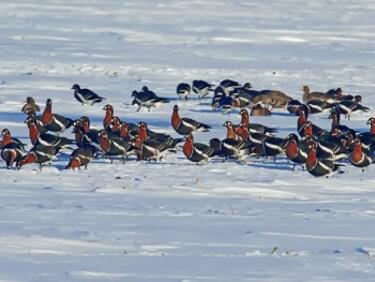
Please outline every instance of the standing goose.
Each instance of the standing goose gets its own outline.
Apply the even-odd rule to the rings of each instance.
[[[69,162],[65,168],[66,169],[70,169],[75,170],[76,168],[80,169],[80,167],[84,166],[86,170],[88,165],[94,157],[97,151],[96,147],[92,145],[85,145],[75,149],[71,154]]]
[[[302,105],[297,111],[298,117],[297,124],[297,128],[298,132],[301,137],[305,136],[305,131],[306,123],[308,122],[307,117],[308,119],[308,110],[306,106],[304,105]],[[325,135],[329,135],[329,132],[325,130],[310,122],[312,129],[312,135],[317,137]]]
[[[130,123],[122,122],[119,117],[114,116],[111,121],[111,132],[110,130],[111,135],[120,136],[123,138],[126,136],[131,135],[133,136],[137,134],[138,132],[138,126],[132,123]]]
[[[191,93],[191,86],[187,83],[181,83],[177,85],[176,92],[180,100],[183,98],[186,100],[188,99],[188,97]]]
[[[199,122],[189,118],[181,118],[179,114],[179,108],[176,104],[173,109],[173,112],[171,118],[171,122],[172,126],[178,134],[183,135],[187,135],[194,132],[205,132],[212,128],[210,126]]]
[[[161,97],[158,97],[153,91],[149,90],[147,86],[142,86],[142,91],[138,92],[134,90],[131,96],[132,97],[133,97],[132,105],[138,105],[137,113],[141,108],[141,107],[145,107],[149,110],[147,111],[150,112],[150,108],[156,106],[160,104],[169,103],[169,99]]]
[[[41,169],[43,164],[50,161],[59,153],[60,149],[59,147],[48,146],[44,146],[44,145],[39,144],[35,146],[16,164],[17,169],[19,169],[26,164],[37,163],[40,165],[40,169]]]
[[[80,119],[81,127],[82,125],[82,130],[83,132],[90,141],[90,143],[94,142],[94,143],[98,144],[98,134],[99,130],[97,129],[91,128],[91,124],[90,119],[86,116],[82,116]]]
[[[344,135],[348,132],[350,132],[355,138],[356,134],[356,131],[352,129],[347,126],[343,125],[341,125],[340,120],[340,111],[337,107],[332,108],[330,114],[328,118],[331,119],[332,119],[331,128],[331,133],[335,130],[341,132],[342,135]]]
[[[358,112],[359,111],[366,112],[370,111],[370,109],[360,104],[361,102],[361,96],[357,95],[359,96],[355,96],[354,101],[347,100],[339,102],[338,104],[338,108],[340,112],[340,113],[344,114],[347,119],[349,120],[352,113]]]
[[[82,147],[86,145],[90,145],[94,142],[84,133],[83,127],[80,120],[77,120],[75,123],[72,133],[74,133],[76,145],[79,147]]]
[[[192,88],[193,92],[197,94],[199,99],[205,98],[208,94],[209,96],[209,92],[215,90],[212,88],[214,85],[207,82],[203,80],[193,80],[192,84]]]
[[[15,144],[23,150],[25,149],[26,144],[22,143],[18,138],[12,137],[10,131],[7,129],[3,129],[1,135],[2,135],[2,139],[0,143],[0,149],[10,144]]]
[[[227,134],[226,138],[219,143],[215,142],[216,138],[210,139],[210,146],[216,150],[214,151],[220,151],[222,156],[226,159],[236,159],[242,161],[244,161],[246,157],[250,154],[255,146],[253,143],[247,140],[243,140],[239,139],[236,133],[234,132],[233,125],[230,121],[227,121],[222,125],[227,128]]]
[[[277,130],[263,125],[262,124],[250,123],[250,118],[247,109],[243,108],[240,112],[239,114],[241,115],[241,124],[248,127],[250,133],[259,133],[268,135],[272,135],[273,133],[277,132]]]
[[[71,89],[75,90],[74,91],[74,95],[75,99],[79,101],[82,105],[87,104],[95,105],[93,104],[98,103],[99,103],[106,99],[102,97],[101,97],[97,94],[89,89],[88,89],[83,88],[82,90],[78,84],[74,84]]]
[[[1,147],[1,155],[2,159],[6,162],[7,169],[8,169],[12,168],[13,164],[18,162],[21,160],[25,153],[24,148],[19,145],[20,144],[13,143],[9,143],[6,145]]]
[[[328,157],[335,160],[342,159],[346,159],[347,157],[346,138],[342,136],[334,136],[329,134],[321,136],[314,136],[313,131],[312,123],[309,121],[307,121],[304,126],[304,138],[309,138],[313,141],[317,143],[318,155],[322,154],[327,154],[327,158]]]
[[[44,133],[48,131],[48,129],[46,128],[41,120],[41,115],[39,115],[37,116],[35,111],[33,109],[29,108],[28,108],[25,113],[26,113],[27,117],[34,118],[36,122],[36,124],[40,133]]]
[[[295,166],[301,164],[301,165],[305,164],[306,161],[308,156],[308,152],[307,143],[303,140],[299,140],[297,135],[293,133],[290,133],[288,137],[286,145],[285,153],[287,157],[293,164],[293,171],[295,168]]]
[[[336,106],[336,103],[331,103],[327,101],[319,100],[311,100],[306,103],[306,104],[309,110],[309,113],[312,114],[321,113],[332,108]]]
[[[186,158],[191,161],[196,163],[197,164],[202,164],[208,162],[209,159],[216,155],[216,151],[211,147],[201,143],[194,143],[193,136],[192,134],[188,134],[185,139],[185,142],[183,146],[183,152]]]
[[[120,156],[123,163],[124,163],[127,158],[128,154],[134,149],[130,141],[125,140],[122,138],[114,136],[109,137],[107,132],[105,130],[101,130],[98,134],[99,143],[102,150],[107,157],[113,162],[112,156]]]
[[[370,131],[358,134],[358,138],[360,139],[362,146],[371,151],[374,151],[375,147],[375,118],[373,117],[372,117],[368,119],[367,124],[371,125],[370,126]]]
[[[374,158],[372,153],[369,151],[363,148],[361,142],[359,138],[354,139],[354,145],[351,153],[349,157],[350,163],[355,166],[358,167],[362,168],[362,172],[364,172],[364,168],[370,165],[374,162]]]
[[[2,159],[6,162],[8,170],[12,167],[14,163],[18,161],[24,156],[26,144],[23,143],[17,138],[12,137],[10,132],[7,128],[2,131],[2,139],[0,143],[1,155]]]
[[[27,118],[25,121],[29,129],[29,135],[31,142],[34,146],[39,145],[62,148],[69,148],[69,146],[75,143],[74,141],[64,137],[61,137],[57,136],[47,133],[40,134],[40,133],[33,118]]]
[[[145,141],[149,139],[155,139],[160,141],[164,141],[167,139],[173,139],[172,137],[167,134],[155,132],[148,129],[148,125],[144,122],[143,123],[142,121],[138,123],[138,134],[143,141]],[[180,138],[179,140],[183,140],[179,142],[181,142],[184,140]]]
[[[242,86],[239,82],[229,79],[224,79],[224,80],[220,82],[220,86],[227,90],[229,92],[230,92],[238,88],[241,88]]]
[[[23,106],[21,110],[25,114],[28,109],[32,109],[35,112],[40,112],[40,108],[36,103],[33,97],[30,96],[26,98],[26,102]]]
[[[63,116],[57,114],[53,114],[52,111],[52,101],[51,99],[47,99],[46,104],[46,106],[43,113],[41,117],[41,120],[45,128],[49,131],[60,133],[64,131],[68,128],[72,126],[74,122],[72,119],[63,117]]]
[[[241,123],[240,126],[235,129],[236,134],[240,136],[242,140],[249,140],[256,147],[256,151],[259,155],[269,157],[274,157],[275,162],[277,155],[284,153],[286,146],[286,139],[281,138],[261,133],[251,133],[246,125]]]
[[[334,172],[338,170],[341,165],[337,164],[330,160],[323,159],[319,159],[317,158],[317,154],[316,145],[314,144],[310,144],[308,148],[308,156],[306,160],[306,168],[308,172],[312,175],[316,177],[327,176],[331,175]]]
[[[103,126],[106,131],[110,130],[110,128],[114,113],[114,109],[112,105],[108,104],[102,108],[105,110],[105,115],[103,119]]]
[[[153,160],[155,161],[159,161],[165,157],[168,152],[174,151],[175,146],[179,143],[184,141],[184,138],[179,138],[175,139],[170,137],[163,140],[153,139],[148,139],[144,140],[144,137],[136,136],[134,139],[134,145],[137,149],[138,160],[144,160],[149,161]]]

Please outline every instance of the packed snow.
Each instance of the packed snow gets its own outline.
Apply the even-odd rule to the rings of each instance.
[[[66,152],[40,171],[37,165],[28,165],[19,170],[7,170],[4,161],[0,165],[0,281],[7,281],[281,281],[373,281],[375,273],[375,191],[374,164],[362,174],[361,169],[348,165],[343,168],[345,173],[326,178],[315,178],[299,168],[294,171],[285,157],[277,160],[249,159],[247,163],[213,161],[198,166],[186,160],[181,151],[158,163],[137,162],[133,159],[124,164],[102,159],[94,160],[85,171],[64,170],[70,151]],[[374,77],[375,63],[374,2],[369,0],[256,1],[192,0],[188,1],[114,0],[52,0],[30,1],[13,0],[0,2],[0,129],[9,128],[13,135],[30,144],[24,115],[20,110],[26,97],[32,95],[43,108],[47,98],[52,98],[54,112],[76,119],[83,115],[89,116],[96,128],[101,128],[105,103],[113,104],[116,115],[128,122],[146,121],[151,129],[178,137],[169,123],[173,105],[179,104],[182,115],[203,121],[214,128],[209,132],[196,134],[196,141],[207,142],[211,137],[225,138],[225,128],[221,125],[227,120],[239,123],[238,110],[226,115],[211,110],[209,98],[202,102],[193,97],[187,101],[179,101],[175,91],[178,83],[201,79],[217,84],[225,78],[252,83],[255,89],[278,89],[297,99],[302,97],[302,85],[308,84],[312,90],[323,91],[341,86],[345,93],[363,96],[363,104],[371,108],[371,112],[357,114],[341,122],[360,131],[368,131],[367,118],[375,116]],[[130,105],[132,91],[144,85],[172,102],[147,112]],[[253,117],[253,121],[277,128],[281,138],[296,130],[297,117],[278,109],[271,117]],[[107,98],[105,102],[92,106],[79,104],[73,97],[71,87],[76,82]],[[312,116],[313,122],[324,128],[331,127],[326,113]],[[69,130],[63,135],[73,137]]]

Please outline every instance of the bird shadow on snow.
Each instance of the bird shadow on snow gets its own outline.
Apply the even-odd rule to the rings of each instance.
[[[298,117],[294,114],[281,112],[272,112],[271,116],[286,116],[290,117],[288,116],[294,117]]]
[[[286,162],[275,162],[257,161],[253,161],[248,164],[250,166],[261,168],[271,169],[280,170],[293,171],[292,165],[290,163]]]
[[[15,122],[19,122],[23,123],[25,121],[26,117],[26,116],[24,113],[20,112],[1,112],[0,115],[0,121],[10,122],[9,121]]]

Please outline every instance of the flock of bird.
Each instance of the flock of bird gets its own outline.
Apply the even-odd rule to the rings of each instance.
[[[211,130],[209,125],[188,117],[181,117],[179,107],[175,105],[171,114],[171,126],[181,138],[175,138],[167,134],[152,131],[144,121],[134,124],[122,121],[114,112],[113,105],[107,104],[103,109],[103,127],[99,129],[91,128],[89,117],[85,116],[75,120],[54,113],[51,99],[47,99],[45,107],[41,115],[37,115],[41,110],[32,97],[28,97],[22,110],[26,115],[26,122],[32,147],[28,152],[24,143],[12,136],[9,129],[3,129],[0,146],[1,156],[9,169],[15,166],[18,170],[25,165],[35,163],[42,165],[49,163],[63,150],[70,150],[71,154],[66,169],[86,168],[94,158],[104,157],[112,161],[118,157],[124,164],[130,155],[135,155],[138,161],[160,161],[170,152],[175,152],[180,148],[187,159],[198,164],[203,164],[215,157],[224,160],[235,160],[241,163],[245,162],[249,156],[259,158],[272,158],[276,161],[277,156],[285,155],[293,166],[300,165],[311,174],[315,176],[328,176],[335,172],[342,172],[341,167],[347,163],[363,169],[374,162],[375,138],[375,118],[369,118],[370,131],[361,133],[340,123],[341,114],[349,119],[352,114],[359,111],[368,112],[369,108],[362,106],[362,96],[344,95],[341,88],[331,89],[326,92],[311,92],[308,86],[303,87],[302,102],[294,99],[279,90],[254,90],[249,82],[242,84],[226,78],[217,86],[202,80],[194,80],[191,86],[187,83],[178,84],[176,92],[180,99],[188,99],[194,92],[200,100],[213,93],[211,106],[213,110],[219,109],[226,114],[238,107],[241,121],[238,125],[227,120],[223,125],[226,129],[226,139],[213,138],[206,144],[194,142],[194,134]],[[284,108],[292,115],[298,116],[296,131],[283,138],[276,136],[277,129],[250,122],[250,116],[263,115],[271,115],[274,108]],[[141,91],[133,91],[131,96],[133,100],[132,104],[138,106],[138,111],[144,106],[150,111],[155,105],[169,103],[169,99],[158,96],[145,85]],[[77,84],[73,84],[74,96],[80,103],[93,105],[106,99],[87,89],[82,88]],[[308,119],[311,114],[320,113],[325,111],[329,112],[329,117],[332,121],[330,131],[320,128]],[[73,128],[74,140],[59,135],[68,128]]]

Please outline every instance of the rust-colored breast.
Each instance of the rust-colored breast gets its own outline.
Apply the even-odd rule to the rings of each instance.
[[[112,112],[107,110],[105,116],[103,120],[103,124],[104,128],[106,128],[110,125],[112,118]]]
[[[308,157],[306,161],[306,166],[309,170],[309,168],[313,168],[315,167],[317,163],[316,152],[317,151],[313,150],[309,152]]]
[[[108,138],[100,137],[99,140],[100,146],[104,152],[108,152],[110,149],[110,142]]]
[[[286,150],[286,154],[288,157],[293,159],[293,158],[297,157],[299,151],[298,144],[294,141],[289,141]]]
[[[362,145],[356,144],[355,145],[351,155],[351,159],[354,163],[358,163],[362,160],[363,156],[363,154],[361,146]]]
[[[51,123],[53,119],[52,110],[51,105],[47,105],[42,115],[41,120],[43,124],[43,125],[47,125]]]
[[[34,125],[29,128],[29,136],[32,143],[33,144],[35,144],[37,141],[39,134],[38,130],[35,125]]]
[[[193,153],[193,142],[190,138],[186,140],[183,147],[183,151],[184,155],[188,158],[190,158]]]
[[[181,122],[181,120],[179,116],[178,112],[176,112],[174,111],[171,118],[172,127],[175,129],[178,128]]]

